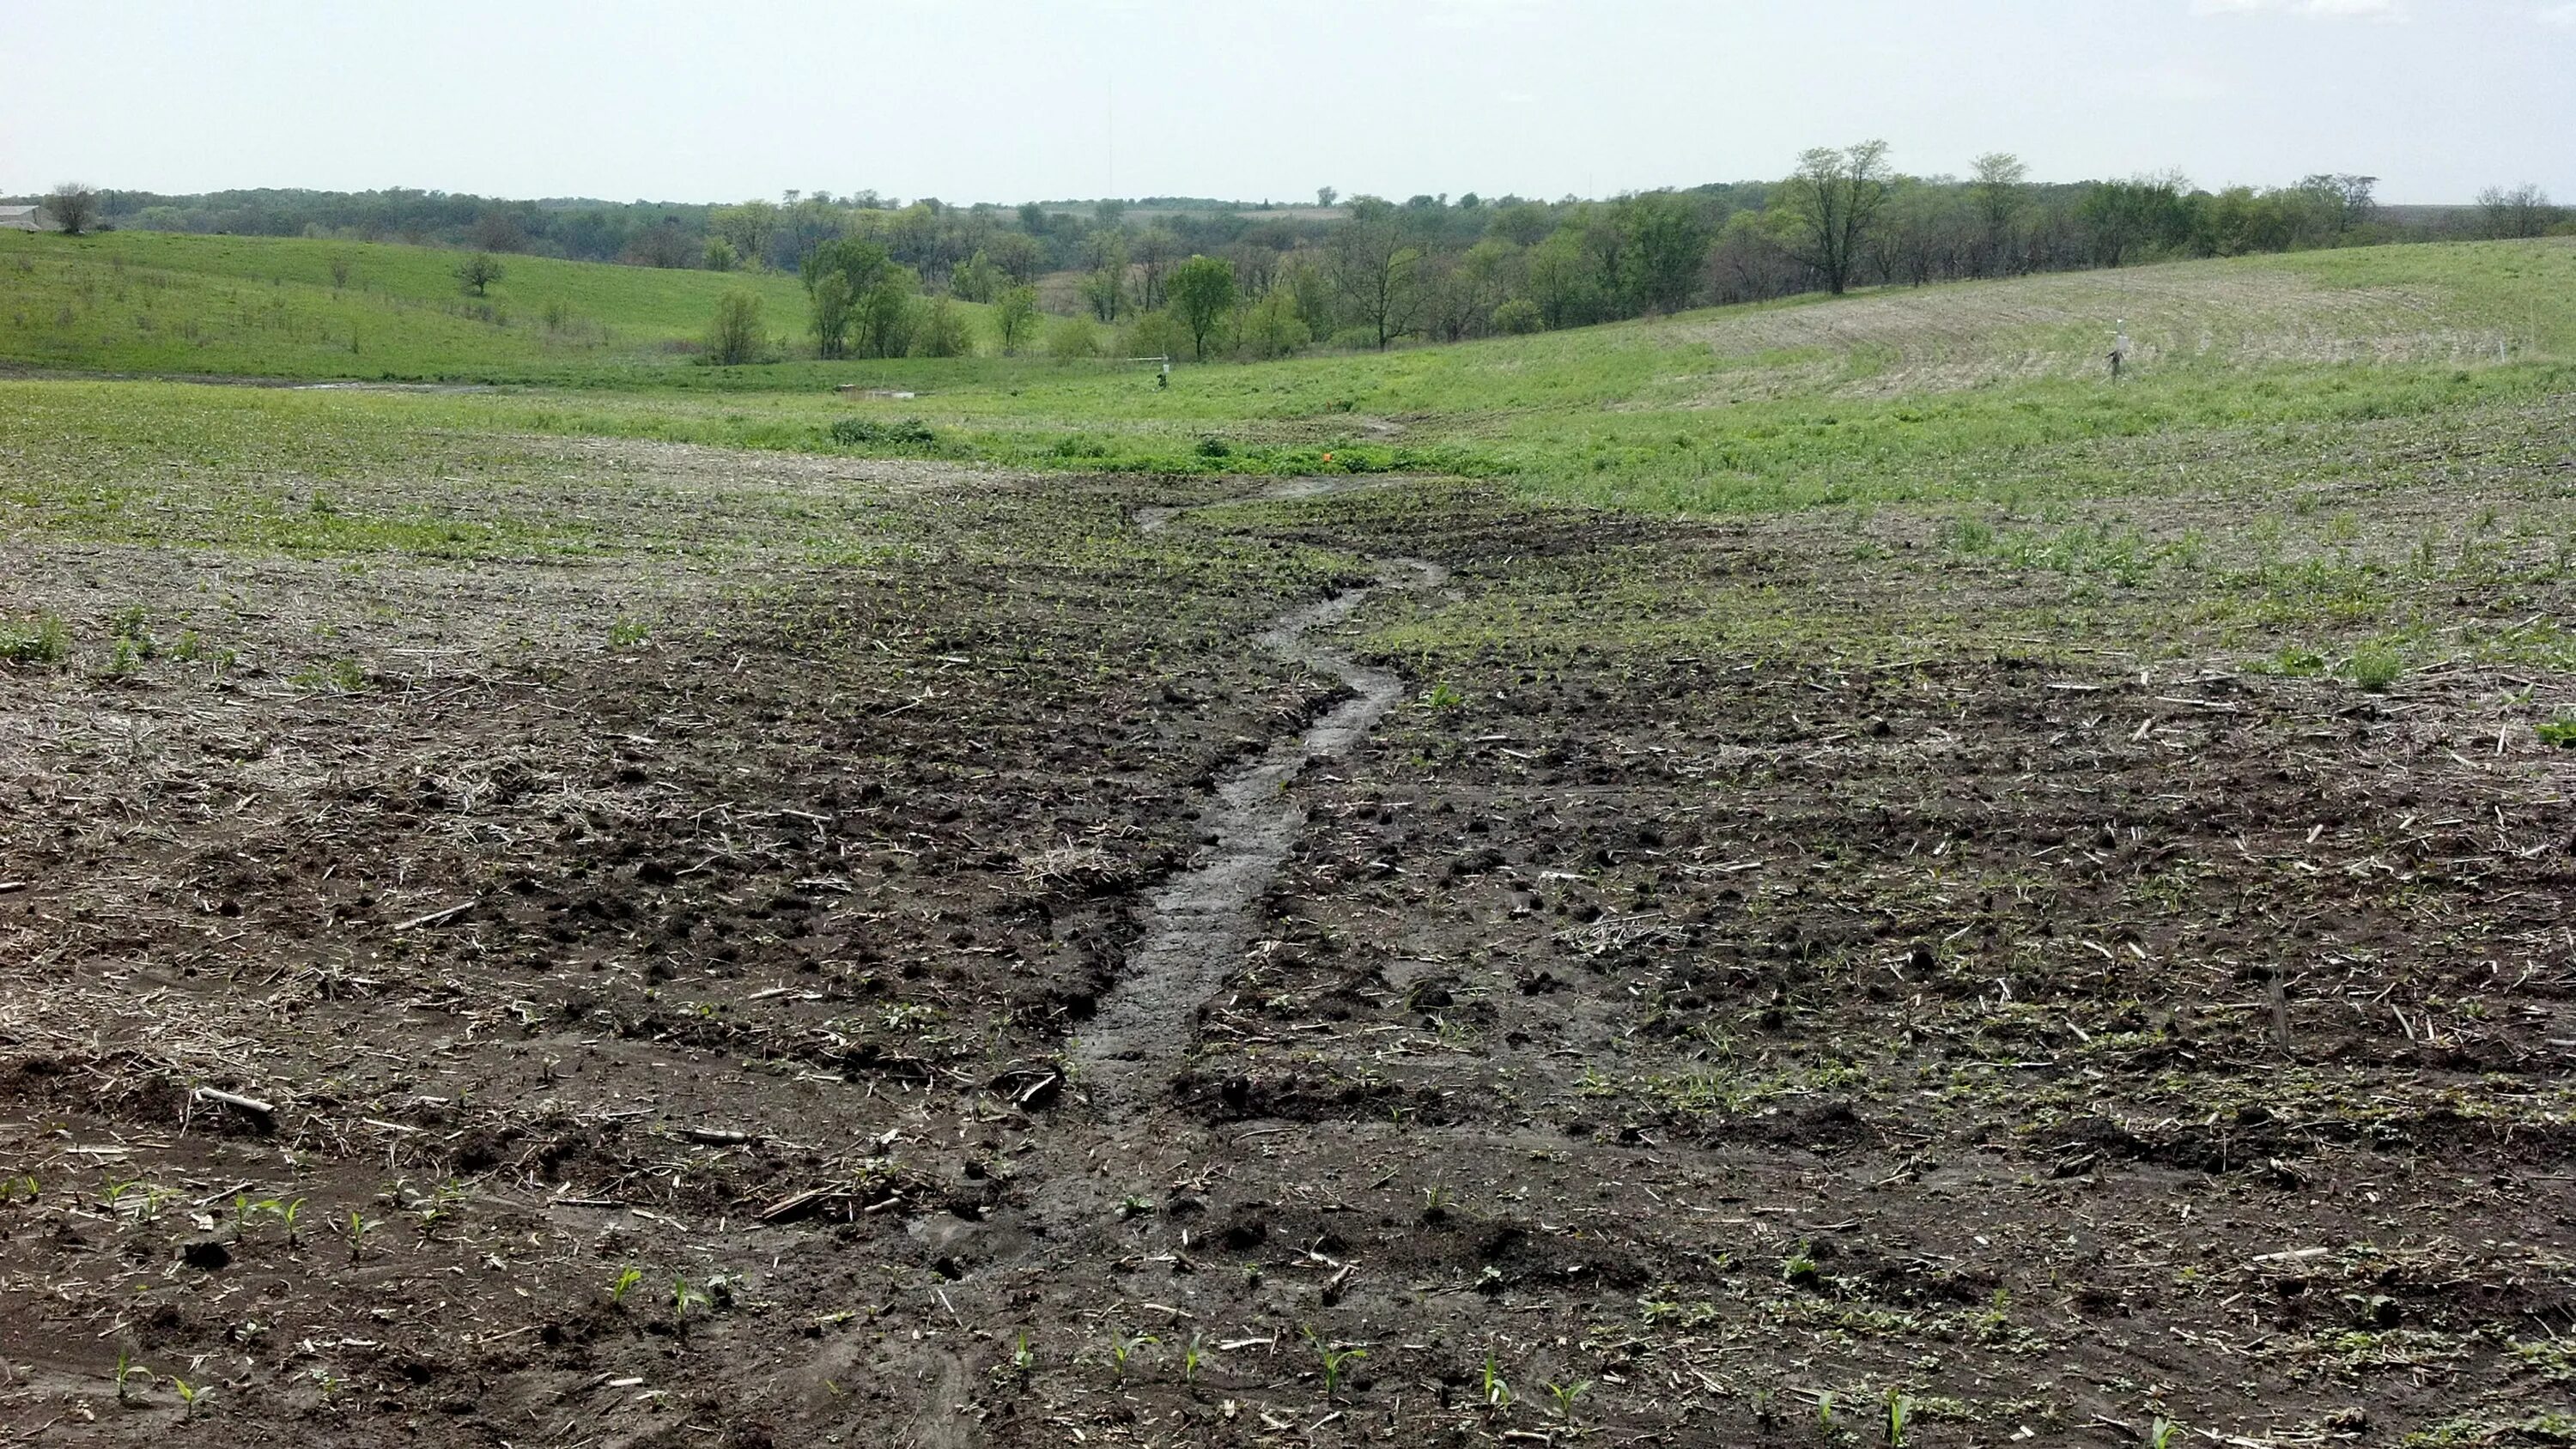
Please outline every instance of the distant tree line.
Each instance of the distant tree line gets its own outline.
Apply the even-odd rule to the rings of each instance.
[[[2012,154],[1981,156],[1966,177],[1903,174],[1883,142],[1807,151],[1787,178],[1638,193],[1607,200],[1416,196],[1400,202],[1321,189],[1311,205],[1247,206],[1192,199],[961,206],[820,191],[726,205],[499,200],[433,192],[238,191],[186,197],[85,189],[89,226],[390,240],[651,266],[796,273],[810,291],[813,354],[826,357],[939,354],[978,348],[954,302],[991,304],[991,341],[1004,352],[1037,345],[1063,357],[1122,346],[1128,355],[1277,356],[1318,344],[1350,348],[1528,332],[1802,293],[2137,265],[2148,261],[2474,236],[2541,236],[2568,227],[2567,215],[2535,186],[2486,191],[2471,208],[2382,207],[2373,176],[2319,173],[2290,186],[2207,191],[2171,174],[2071,183],[2036,183]]]

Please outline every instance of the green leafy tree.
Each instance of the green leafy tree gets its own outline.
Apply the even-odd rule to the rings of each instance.
[[[1600,298],[1578,234],[1568,228],[1552,234],[1529,252],[1527,267],[1528,299],[1535,305],[1545,326],[1552,330],[1592,321]]]
[[[952,295],[963,301],[985,303],[992,301],[1008,284],[1006,276],[984,250],[979,249],[951,274],[949,289]]]
[[[919,292],[918,274],[908,267],[890,266],[858,297],[856,316],[856,348],[865,355],[883,358],[903,357],[911,348],[917,316],[914,305]]]
[[[910,355],[929,357],[953,357],[970,355],[973,350],[973,338],[965,317],[952,297],[939,295],[914,302],[916,314],[908,343]]]
[[[1373,335],[1377,347],[1383,351],[1395,338],[1411,333],[1421,298],[1416,283],[1423,259],[1422,249],[1415,245],[1395,207],[1382,199],[1364,196],[1351,203],[1351,217],[1335,232],[1331,252],[1335,284],[1354,315]]]
[[[477,253],[456,268],[454,274],[461,285],[477,297],[487,295],[489,285],[503,279],[506,273],[503,263],[489,253]]]
[[[835,272],[822,276],[811,289],[810,326],[817,345],[817,355],[827,361],[847,357],[850,332],[857,315],[857,298],[846,275]]]
[[[1002,351],[1006,356],[1016,353],[1018,345],[1034,331],[1038,315],[1037,293],[1032,286],[1018,285],[1006,289],[994,301],[994,325]]]
[[[1125,344],[1127,356],[1175,358],[1190,340],[1188,328],[1168,310],[1137,313],[1128,330]]]
[[[1082,292],[1096,319],[1102,322],[1115,322],[1121,314],[1127,297],[1128,250],[1125,235],[1113,229],[1095,232],[1086,240],[1084,249],[1088,270],[1082,284]]]
[[[2086,234],[2096,264],[2115,269],[2159,248],[2179,245],[2189,233],[2190,213],[2177,178],[2149,176],[2094,185],[2076,206],[2076,219]]]
[[[1248,308],[1243,327],[1244,346],[1255,356],[1266,359],[1288,356],[1304,348],[1311,339],[1311,333],[1301,315],[1295,296],[1286,288],[1275,287]]]
[[[1164,283],[1172,311],[1189,332],[1195,359],[1205,360],[1208,339],[1235,304],[1238,291],[1233,266],[1221,259],[1195,255],[1172,270]]]
[[[1698,208],[1686,198],[1667,191],[1641,194],[1628,201],[1619,219],[1626,240],[1621,255],[1623,289],[1636,305],[1648,311],[1673,312],[1688,306],[1699,289],[1712,235]]]
[[[753,361],[760,350],[762,338],[762,305],[758,296],[746,290],[734,290],[721,298],[706,339],[707,356],[713,364],[723,366],[739,365]]]
[[[717,208],[708,216],[711,234],[729,244],[742,267],[757,269],[769,254],[771,243],[780,223],[779,209],[774,203],[756,199],[738,206]]]

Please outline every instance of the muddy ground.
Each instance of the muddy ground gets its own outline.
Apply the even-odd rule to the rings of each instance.
[[[2256,608],[2260,650],[2220,622],[2225,562],[2098,582],[1954,547],[1930,515],[1695,524],[1534,509],[1484,487],[1403,480],[1227,508],[1251,483],[1047,479],[596,444],[561,482],[607,534],[730,540],[719,553],[300,558],[20,536],[0,546],[12,619],[59,614],[74,654],[0,673],[0,1436],[46,1443],[645,1445],[2148,1443],[2522,1443],[2576,1443],[2576,938],[2569,931],[2576,761],[2531,728],[2576,704],[2564,670],[2463,655],[2384,683],[2245,663],[2305,625]],[[2567,573],[2486,563],[2388,587],[2468,632],[2567,610]],[[893,545],[828,556],[738,516],[759,498],[865,499]],[[2225,539],[2258,505],[2204,498],[2157,515]],[[2505,469],[2483,486],[2526,502],[2546,482]],[[2471,495],[2412,505],[2466,528]]]

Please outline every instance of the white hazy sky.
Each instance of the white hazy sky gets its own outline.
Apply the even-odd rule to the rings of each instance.
[[[244,186],[417,187],[500,195],[722,200],[799,188],[966,201],[1165,194],[1288,200],[1330,183],[1347,193],[1593,194],[1783,174],[1803,146],[1884,136],[1905,170],[1955,173],[1984,150],[2016,150],[2044,180],[2178,167],[2202,185],[2286,183],[2317,170],[2374,172],[2388,201],[2464,201],[2483,186],[2531,181],[2576,200],[2576,0],[787,0],[0,0],[0,192],[34,192],[64,179],[171,193]]]

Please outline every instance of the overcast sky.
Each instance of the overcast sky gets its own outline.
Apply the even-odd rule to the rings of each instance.
[[[2576,200],[2576,0],[710,0],[0,0],[0,192],[36,192],[64,179],[173,193],[246,186],[417,187],[501,195],[721,201],[797,188],[969,201],[1179,194],[1286,201],[1331,184],[1346,193],[1596,194],[1783,174],[1803,146],[1884,137],[1910,172],[1958,172],[1985,150],[2018,151],[2042,180],[2178,168],[2202,185],[2287,183],[2316,170],[2377,173],[2387,201],[2465,201],[2483,186],[2533,181]]]

